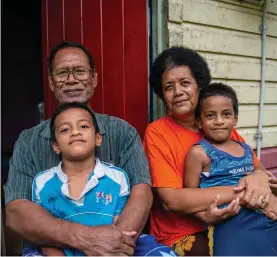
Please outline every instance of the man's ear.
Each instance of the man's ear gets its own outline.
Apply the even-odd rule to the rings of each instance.
[[[58,145],[56,141],[52,141],[52,146],[55,153],[59,155],[60,154],[60,150]]]
[[[98,74],[96,70],[94,70],[96,69],[92,70],[92,78],[93,88],[97,88],[96,87],[98,83]]]
[[[54,92],[54,84],[52,74],[51,75],[50,71],[48,71],[48,83],[51,91]]]
[[[97,135],[96,136],[95,143],[97,147],[101,146],[102,142],[102,136],[99,132],[95,134]]]
[[[196,124],[199,130],[203,129],[202,128],[202,123],[200,118],[196,118]]]

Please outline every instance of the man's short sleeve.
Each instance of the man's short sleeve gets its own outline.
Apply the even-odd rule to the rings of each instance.
[[[151,185],[151,183],[148,163],[143,148],[141,140],[137,132],[133,127],[128,124],[128,127],[125,134],[126,136],[124,140],[121,143],[122,146],[119,158],[119,162],[118,166],[127,172],[128,174],[131,186],[138,184],[142,184],[142,183]]]
[[[32,183],[36,172],[33,163],[31,155],[27,147],[27,139],[24,132],[22,132],[19,137],[15,145],[13,155],[10,161],[10,165],[9,169],[8,180],[4,187],[5,201],[5,205],[14,200],[19,199],[26,199],[31,200],[32,187]]]
[[[173,153],[167,143],[164,137],[155,128],[150,125],[147,129],[145,134],[144,141],[144,149],[149,162],[150,169],[152,181],[152,187],[163,187],[178,188],[182,188],[182,179],[180,176],[180,172],[178,169],[178,165],[174,159]]]

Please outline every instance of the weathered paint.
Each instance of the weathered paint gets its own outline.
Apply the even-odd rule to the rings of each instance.
[[[260,35],[256,34],[252,34],[239,31],[222,30],[221,28],[205,27],[201,25],[195,24],[183,24],[181,29],[183,33],[183,44],[189,47],[193,47],[194,49],[204,51],[209,51],[217,53],[226,53],[236,55],[244,56],[257,57],[261,58],[261,44]],[[267,41],[267,50],[266,54],[267,58],[277,59],[277,39],[269,37]],[[170,28],[171,31],[173,31],[176,24],[169,24],[174,28]]]
[[[262,140],[264,148],[265,147],[276,147],[277,145],[277,126],[272,126],[268,127],[263,127]],[[247,127],[243,128],[240,128],[238,129],[240,134],[241,134],[247,143],[254,148],[255,148],[256,144],[256,138],[257,128],[255,127]]]
[[[229,80],[215,79],[214,82],[220,82],[228,84],[230,84],[236,91],[238,98],[240,104],[259,104],[260,100],[260,82],[256,81],[243,81]],[[277,98],[276,100],[277,92],[277,83],[275,82],[266,82],[265,89],[265,104],[277,104]]]
[[[260,34],[260,28],[262,12],[262,6],[252,5],[251,8],[247,7],[236,0],[237,5],[230,3],[225,3],[221,1],[211,0],[180,0],[176,1],[169,0],[169,22],[179,23],[186,22],[200,24],[207,26],[212,26],[224,28],[226,29],[243,31],[258,34]],[[268,14],[268,36],[277,36],[277,18],[275,14]],[[267,9],[271,9],[269,5]],[[179,11],[183,9],[183,12]]]
[[[258,117],[259,109],[257,105],[240,105],[239,108],[239,117],[238,128],[247,127],[254,127],[258,126]],[[277,105],[265,105],[264,107],[264,111],[263,126],[276,126],[277,122]]]

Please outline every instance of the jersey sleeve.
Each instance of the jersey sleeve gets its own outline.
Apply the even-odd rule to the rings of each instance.
[[[152,187],[163,187],[178,188],[182,188],[182,179],[179,173],[178,167],[174,159],[174,157],[169,145],[168,146],[167,140],[171,140],[169,139],[165,140],[164,135],[158,130],[154,126],[149,125],[146,131],[144,139],[144,149],[149,162],[150,171],[152,182]]]
[[[32,188],[32,201],[36,203],[37,204],[41,205],[40,193],[38,189],[37,181],[37,177],[38,177],[37,175],[33,181]]]
[[[236,129],[233,129],[231,136],[231,139],[242,142],[246,143],[245,142],[245,141],[240,135]],[[260,162],[255,152],[252,150],[254,162],[254,167],[256,167]]]
[[[120,215],[127,201],[130,194],[130,185],[128,177],[126,173],[124,172],[123,171],[122,176],[120,188],[120,193],[118,202],[116,207],[115,214],[116,216]]]

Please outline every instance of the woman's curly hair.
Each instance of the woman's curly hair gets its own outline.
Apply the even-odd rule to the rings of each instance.
[[[156,95],[163,99],[162,82],[162,76],[165,71],[172,68],[180,66],[187,66],[190,70],[192,74],[196,81],[196,82],[200,89],[210,84],[211,79],[211,75],[209,70],[208,65],[204,58],[195,51],[191,49],[183,47],[171,47],[171,48],[164,50],[154,61],[150,70],[150,79],[149,77],[150,87],[152,88]]]

